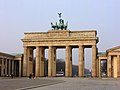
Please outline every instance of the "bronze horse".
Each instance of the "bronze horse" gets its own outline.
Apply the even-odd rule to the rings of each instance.
[[[65,26],[64,21],[65,20],[60,19],[59,22],[59,24],[57,24],[57,21],[55,25],[53,25],[52,21],[51,24],[51,28],[54,30],[66,30],[67,28],[67,24],[68,24],[67,22]]]

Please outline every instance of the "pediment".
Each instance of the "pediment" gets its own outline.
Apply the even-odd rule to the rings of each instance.
[[[107,52],[120,52],[120,46],[116,46],[118,47],[114,47],[112,48],[107,50]]]

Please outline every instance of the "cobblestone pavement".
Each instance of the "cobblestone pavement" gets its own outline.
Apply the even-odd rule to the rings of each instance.
[[[58,78],[44,78],[46,77],[42,78],[32,79],[24,78],[8,79],[0,79],[0,90],[120,90],[120,79],[111,79],[103,78],[105,79],[89,78],[66,78],[62,77]]]

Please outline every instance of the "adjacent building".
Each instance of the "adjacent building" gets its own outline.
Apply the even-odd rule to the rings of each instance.
[[[99,53],[98,55],[97,64],[97,70],[98,72],[97,73],[98,77],[102,77],[103,75],[102,76],[103,72],[106,74],[106,77],[112,77],[116,78],[120,76],[120,46],[116,46],[118,47],[114,47],[110,49],[106,50],[107,51],[103,53]],[[105,60],[106,64],[104,68],[105,71],[102,72],[102,65],[101,65],[103,60],[104,62]]]
[[[20,76],[21,78],[22,74],[22,67],[23,63],[22,65],[23,59],[23,54],[11,54],[13,55],[1,52],[0,53],[0,76],[4,76],[2,77],[7,76],[11,76],[12,73],[14,76]]]

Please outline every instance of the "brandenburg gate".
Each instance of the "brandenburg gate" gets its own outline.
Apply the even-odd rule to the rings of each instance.
[[[79,77],[83,77],[84,75],[84,49],[87,48],[92,48],[92,76],[95,77],[97,76],[97,67],[96,63],[97,53],[97,44],[98,42],[97,31],[93,30],[83,31],[73,31],[67,30],[67,24],[65,25],[61,18],[61,16],[59,16],[60,18],[58,27],[56,24],[56,26],[51,23],[53,29],[48,31],[49,32],[35,32],[25,33],[24,32],[25,36],[22,40],[23,42],[24,52],[23,69],[23,76],[29,76],[29,74],[33,72],[33,50],[36,49],[35,72],[35,76],[44,76],[44,65],[45,49],[48,49],[48,75],[49,77],[56,76],[56,50],[59,48],[65,48],[66,52],[65,69],[65,76],[67,77],[71,77],[72,75],[72,49],[74,48],[78,48],[78,75]]]
[[[23,73],[23,76],[30,76],[28,75],[34,71],[32,71],[33,63],[33,50],[36,49],[36,64],[35,66],[36,76],[44,76],[44,52],[47,47],[48,49],[48,76],[56,76],[56,49],[59,48],[64,48],[66,49],[66,53],[65,76],[72,76],[72,48],[79,48],[78,57],[79,58],[78,60],[79,64],[78,62],[79,70],[78,69],[79,74],[79,77],[83,77],[84,75],[84,48],[92,48],[92,76],[95,77],[96,75],[96,57],[97,53],[96,44],[98,43],[97,32],[95,31],[79,31],[61,30],[50,30],[47,32],[39,32],[25,33],[25,36],[23,40],[22,38],[24,50]]]

